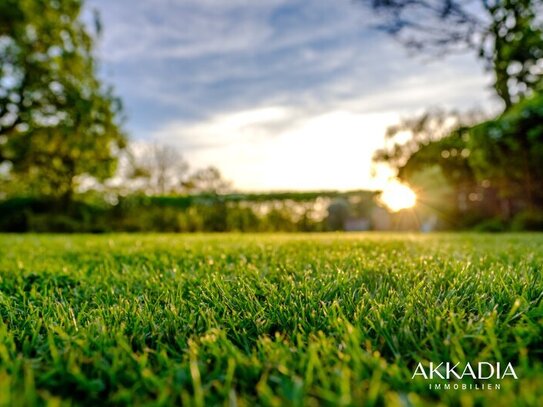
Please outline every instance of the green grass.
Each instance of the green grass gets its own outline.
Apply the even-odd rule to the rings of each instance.
[[[486,235],[464,234],[422,235],[379,234],[321,235],[137,235],[72,236],[0,235],[0,405],[68,404],[105,405],[277,405],[487,405],[492,406],[543,405],[543,235]],[[519,379],[501,380],[501,390],[429,390],[427,381],[410,379],[417,362],[512,361]]]

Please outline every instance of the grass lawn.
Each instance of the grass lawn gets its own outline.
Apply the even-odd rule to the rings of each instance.
[[[265,405],[436,405],[543,406],[543,234],[509,235],[443,234],[429,235],[383,234],[263,235],[160,235],[108,235],[96,236],[0,235],[0,405],[71,404],[102,405]],[[418,363],[461,362],[511,362],[519,379],[490,380],[478,383],[500,383],[500,390],[435,390],[428,385],[447,381],[411,377]],[[470,377],[452,383],[475,384]]]

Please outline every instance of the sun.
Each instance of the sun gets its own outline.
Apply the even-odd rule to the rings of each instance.
[[[412,189],[405,185],[397,181],[392,181],[385,187],[380,196],[380,200],[392,211],[395,212],[412,207],[416,204],[417,198],[415,193]]]

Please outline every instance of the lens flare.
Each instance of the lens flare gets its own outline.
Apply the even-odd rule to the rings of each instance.
[[[387,206],[391,211],[395,212],[412,207],[416,204],[417,198],[415,193],[412,189],[407,186],[396,181],[392,181],[385,187],[380,196],[381,202]]]

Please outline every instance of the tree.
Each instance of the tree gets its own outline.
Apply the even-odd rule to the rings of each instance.
[[[543,72],[543,0],[358,0],[371,6],[383,20],[381,27],[397,38],[408,47],[417,51],[445,54],[452,51],[465,50],[474,50],[480,58],[484,60],[486,67],[494,73],[494,87],[499,97],[503,100],[506,110],[526,95],[530,94],[541,85]]]
[[[191,175],[185,184],[185,186],[190,192],[209,193],[217,194],[220,193],[224,193],[231,189],[231,185],[229,181],[224,180],[220,172],[217,168],[212,166],[198,170]]]
[[[94,40],[81,19],[82,0],[3,0],[0,4],[0,163],[10,162],[10,175],[13,180],[29,186],[31,192],[37,195],[54,197],[68,206],[72,198],[79,177],[86,175],[102,180],[112,175],[116,165],[116,152],[124,146],[125,138],[120,128],[121,102],[113,96],[111,89],[106,89],[97,78],[95,60],[92,53]]]
[[[447,112],[443,110],[430,110],[418,116],[402,119],[400,123],[389,127],[385,135],[385,147],[376,151],[374,155],[374,161],[388,163],[394,170],[398,171],[407,163],[411,156],[422,148],[445,137],[458,128],[465,126],[469,123],[473,124],[478,122],[482,115],[476,111],[463,114],[452,112]]]
[[[516,104],[510,109],[495,119],[483,121],[475,115],[468,120],[451,121],[456,127],[444,126],[442,118],[438,116],[430,120],[427,115],[406,121],[390,130],[388,137],[394,137],[408,130],[411,136],[405,144],[397,142],[377,153],[375,159],[389,162],[397,171],[399,178],[419,187],[422,193],[431,194],[427,187],[422,187],[420,182],[427,182],[422,175],[434,176],[437,169],[454,191],[458,211],[463,212],[484,206],[486,216],[498,216],[505,220],[509,220],[517,213],[524,210],[533,212],[543,206],[543,123],[543,94],[537,93]]]
[[[185,186],[189,166],[178,151],[173,146],[155,144],[150,145],[142,144],[132,144],[127,150],[127,173],[123,178],[123,183],[134,184],[132,189],[141,190],[152,195],[163,195],[184,192]]]
[[[389,128],[386,135],[388,145],[376,152],[373,160],[386,162],[396,171],[398,178],[412,186],[417,190],[419,205],[438,212],[448,223],[453,224],[449,219],[453,219],[461,213],[472,212],[477,203],[468,198],[478,191],[478,185],[474,172],[469,163],[471,152],[468,144],[470,127],[482,121],[483,115],[476,111],[465,114],[449,113],[439,110],[424,113],[419,116],[403,120],[397,125]]]
[[[479,180],[494,186],[507,201],[518,206],[517,210],[543,208],[543,94],[538,94],[524,100],[496,119],[487,121],[471,129],[468,143],[468,147],[472,153],[469,158],[470,164]],[[516,212],[515,208],[507,208],[508,216]]]
[[[388,145],[375,155],[375,161],[387,161],[397,172],[399,177],[413,184],[426,183],[428,177],[442,177],[452,189],[456,210],[464,220],[470,217],[465,214],[470,213],[473,220],[494,216],[507,220],[525,208],[532,210],[543,204],[539,192],[543,187],[539,181],[542,176],[539,166],[543,141],[540,137],[541,99],[537,95],[543,85],[543,0],[372,0],[371,5],[383,18],[383,28],[411,49],[423,52],[444,54],[456,50],[475,50],[494,75],[494,89],[505,105],[504,115],[476,126],[483,118],[476,115],[468,119],[454,114],[434,112],[402,122],[399,126],[391,128],[387,137]],[[406,142],[405,132],[411,136]],[[427,186],[423,193],[431,193]]]

